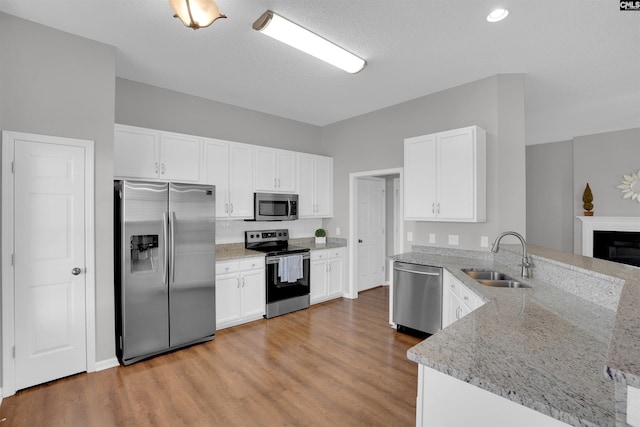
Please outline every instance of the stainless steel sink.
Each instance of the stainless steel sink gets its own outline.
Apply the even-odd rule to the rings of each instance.
[[[530,288],[530,286],[515,279],[503,273],[494,270],[478,269],[471,268],[467,269],[462,269],[462,271],[482,285],[494,287],[509,288]]]

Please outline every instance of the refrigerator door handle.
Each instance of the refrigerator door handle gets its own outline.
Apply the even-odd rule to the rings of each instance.
[[[174,283],[175,281],[175,261],[176,257],[175,252],[175,224],[176,220],[175,211],[172,211],[170,221],[170,235],[171,247],[170,256],[171,262],[170,266],[171,282]]]
[[[167,212],[163,212],[163,217],[164,251],[164,261],[163,278],[163,282],[166,286],[168,283],[168,268],[169,258],[168,235],[168,217]]]

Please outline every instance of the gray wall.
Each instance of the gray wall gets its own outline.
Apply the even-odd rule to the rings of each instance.
[[[320,131],[319,127],[213,101],[128,80],[116,78],[116,93],[115,116],[117,123],[239,142],[292,150],[322,155],[329,155],[320,144]]]
[[[640,168],[640,128],[630,129],[578,137],[573,140],[527,147],[527,230],[530,242],[551,248],[581,252],[577,242],[579,229],[574,217],[583,215],[582,196],[587,181],[591,187],[594,198],[594,215],[599,216],[640,216],[640,203],[622,198],[622,193],[616,187],[622,183],[623,175],[637,172]]]
[[[115,51],[113,47],[81,38],[5,14],[0,13],[0,127],[4,130],[95,140],[95,170],[96,286],[96,360],[108,359],[114,356],[113,269],[112,187],[113,173],[113,127],[114,117]]]
[[[527,198],[527,235],[528,243],[573,252],[574,197],[573,178],[573,144],[572,141],[526,146]]]
[[[498,75],[450,89],[327,126],[322,128],[322,142],[328,154],[334,157],[334,217],[323,222],[331,236],[339,226],[343,236],[349,236],[349,173],[371,171],[403,166],[403,144],[405,138],[473,125],[478,125],[487,131],[487,222],[473,224],[426,222],[405,222],[405,240],[407,232],[414,231],[414,241],[403,243],[407,250],[414,244],[428,245],[428,233],[436,233],[438,246],[447,246],[447,234],[456,234],[460,236],[460,248],[480,249],[480,236],[487,236],[492,240],[501,230],[510,229],[525,233],[525,187],[524,154],[525,150],[524,119],[524,75]]]

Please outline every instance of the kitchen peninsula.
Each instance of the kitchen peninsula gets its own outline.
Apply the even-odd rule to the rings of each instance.
[[[634,267],[529,245],[530,259],[533,265],[533,278],[523,280],[532,288],[508,289],[484,286],[467,276],[461,269],[470,268],[492,269],[519,277],[520,245],[497,253],[414,246],[413,252],[392,257],[393,260],[442,267],[485,302],[481,307],[409,350],[408,357],[419,364],[417,425],[463,425],[470,422],[475,425],[540,425],[608,426],[626,422],[627,385],[638,387],[640,376],[638,357],[640,347],[638,303],[640,299],[640,270]]]

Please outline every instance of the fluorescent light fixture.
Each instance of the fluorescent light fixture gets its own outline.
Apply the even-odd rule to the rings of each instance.
[[[492,22],[498,22],[506,18],[509,13],[507,9],[498,8],[494,10],[486,17],[487,21]]]
[[[302,51],[350,73],[356,73],[362,70],[367,64],[365,60],[347,51],[333,43],[286,19],[268,9],[263,15],[254,22],[253,29],[261,32],[277,40]]]

